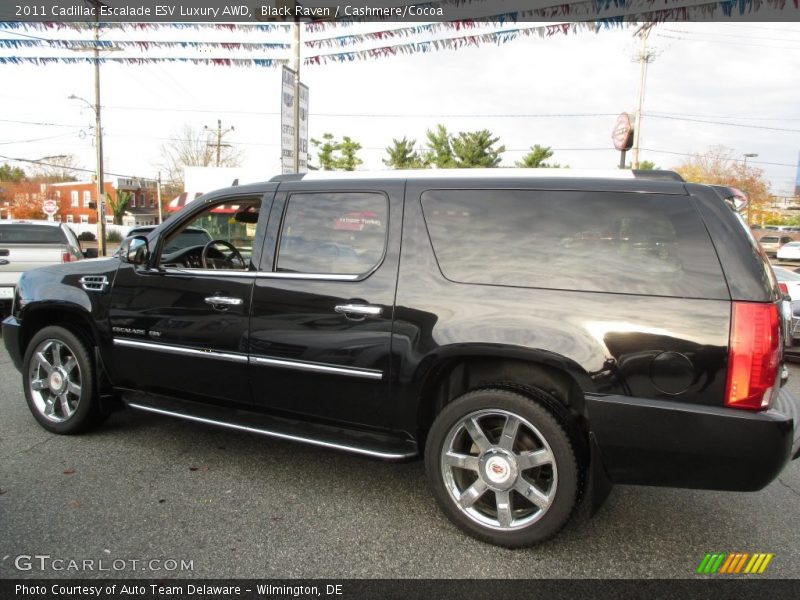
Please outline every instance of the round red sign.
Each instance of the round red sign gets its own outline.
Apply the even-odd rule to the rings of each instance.
[[[43,210],[47,215],[51,216],[55,214],[58,210],[58,204],[55,200],[49,199],[44,201],[42,206]]]
[[[629,115],[623,112],[618,117],[612,132],[612,138],[615,148],[621,151],[631,149],[633,140],[632,131],[632,127]]]

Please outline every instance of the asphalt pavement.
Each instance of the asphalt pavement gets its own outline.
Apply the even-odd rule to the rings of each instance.
[[[762,552],[775,554],[763,577],[800,578],[800,459],[791,463],[774,483],[757,493],[729,493],[617,485],[597,516],[570,524],[556,539],[535,548],[511,551],[481,543],[459,532],[439,511],[427,484],[421,463],[391,464],[337,452],[131,411],[116,412],[100,430],[77,437],[50,435],[33,420],[24,401],[20,378],[3,347],[0,351],[0,578],[21,577],[463,578],[692,578],[706,552]],[[800,367],[791,365],[790,389],[800,396]]]

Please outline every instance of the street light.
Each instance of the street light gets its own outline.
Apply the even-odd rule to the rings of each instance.
[[[81,101],[91,108],[95,114],[96,148],[96,165],[97,174],[96,178],[97,188],[97,207],[98,235],[100,247],[101,255],[106,257],[106,235],[104,199],[103,156],[100,101],[99,72],[97,61],[96,60],[95,83],[95,105],[84,98],[71,94],[68,99]]]
[[[743,164],[744,170],[743,168],[744,173],[743,174],[746,179],[747,176],[747,158],[754,158],[760,155],[756,153],[745,153],[743,155],[744,159]],[[747,224],[749,228],[751,224],[751,200],[748,198],[747,210],[746,214]],[[742,190],[746,193],[747,193],[747,190]]]

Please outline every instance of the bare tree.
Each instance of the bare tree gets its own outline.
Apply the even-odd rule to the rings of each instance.
[[[204,167],[216,165],[217,147],[217,141],[213,131],[194,128],[186,123],[172,138],[161,146],[158,168],[165,174],[165,178],[168,183],[182,190],[184,186],[184,168],[190,166],[197,166]],[[223,144],[220,148],[220,159],[219,166],[228,167],[240,166],[243,159],[243,152],[228,144]]]
[[[88,175],[78,162],[75,156],[71,154],[61,155],[48,157],[37,162],[29,179],[35,180],[41,183],[52,183],[76,181],[81,177],[88,177]]]

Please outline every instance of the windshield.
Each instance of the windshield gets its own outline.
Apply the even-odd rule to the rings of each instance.
[[[777,243],[778,241],[778,237],[768,236],[760,239],[760,243]]]
[[[774,270],[777,277],[779,281],[800,282],[800,274],[788,270],[777,266]]]

